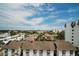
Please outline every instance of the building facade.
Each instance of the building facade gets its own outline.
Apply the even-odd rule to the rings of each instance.
[[[75,47],[71,44],[69,42],[61,41],[62,40],[54,42],[52,41],[33,41],[35,42],[25,40],[23,41],[13,41],[5,45],[3,49],[3,56],[74,56],[75,54]],[[62,42],[63,42],[63,43],[62,44]]]
[[[70,42],[71,43],[75,46],[79,47],[79,21],[72,21],[72,22],[65,24],[65,40]]]

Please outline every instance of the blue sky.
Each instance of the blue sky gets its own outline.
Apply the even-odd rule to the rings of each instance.
[[[69,3],[71,4],[65,3],[66,4],[62,3],[63,4],[59,3],[55,4],[57,3],[36,3],[38,4],[32,3],[25,3],[27,4],[23,3],[18,3],[14,4],[16,3],[11,4],[13,3],[7,4],[9,3],[5,4],[7,3],[4,4],[0,3],[0,30],[9,30],[7,29],[11,30],[9,29],[20,30],[46,30],[61,29],[59,30],[64,29],[64,24],[75,20],[79,20],[79,4],[75,3]]]

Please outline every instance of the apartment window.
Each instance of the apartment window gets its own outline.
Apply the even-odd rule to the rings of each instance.
[[[65,56],[66,54],[66,50],[63,50],[62,52],[62,56]]]
[[[33,50],[33,54],[36,55],[37,54],[37,50]]]
[[[74,55],[73,54],[73,50],[70,50],[70,56]]]
[[[43,56],[43,50],[39,50],[39,56]]]
[[[73,29],[72,31],[74,31]]]
[[[73,35],[72,38],[74,37]]]
[[[73,42],[72,43],[73,45]]]
[[[26,56],[29,56],[29,49],[26,49]]]
[[[71,24],[71,27],[74,28],[75,24],[74,20]]]
[[[73,38],[72,41],[74,40]]]
[[[72,34],[74,34],[73,32]]]
[[[5,49],[5,56],[8,56],[8,49]]]
[[[50,50],[47,50],[47,56],[50,56]]]

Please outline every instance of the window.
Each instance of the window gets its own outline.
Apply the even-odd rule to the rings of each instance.
[[[33,50],[33,54],[36,55],[37,54],[37,50]]]
[[[62,52],[62,56],[65,56],[66,52],[66,50],[63,50]]]
[[[26,56],[29,56],[29,49],[26,49]]]
[[[47,50],[47,56],[50,56],[50,50]]]
[[[74,34],[73,32],[72,34]]]
[[[74,37],[73,35],[72,38]]]
[[[72,43],[73,45],[73,42]]]
[[[73,50],[70,50],[70,56],[74,55],[73,54]]]
[[[72,40],[73,42],[73,39]]]
[[[74,28],[75,24],[74,20],[71,24],[71,27]]]
[[[73,29],[72,31],[74,31]]]
[[[43,54],[43,50],[39,50],[39,56],[42,56]]]
[[[14,54],[15,50],[13,48],[12,50],[12,56],[14,56]]]
[[[5,49],[5,56],[8,56],[8,49]]]

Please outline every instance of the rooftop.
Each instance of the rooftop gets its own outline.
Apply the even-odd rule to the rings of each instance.
[[[23,49],[32,49],[35,50],[33,49],[43,50],[41,49],[46,50],[55,50],[55,48],[54,43],[56,43],[58,51],[59,50],[75,50],[75,47],[70,43],[63,40],[58,40],[54,42],[54,41],[32,41],[24,40],[22,41],[13,41],[5,45],[3,48],[7,48],[8,50],[8,48],[13,49],[19,49],[21,47]]]

